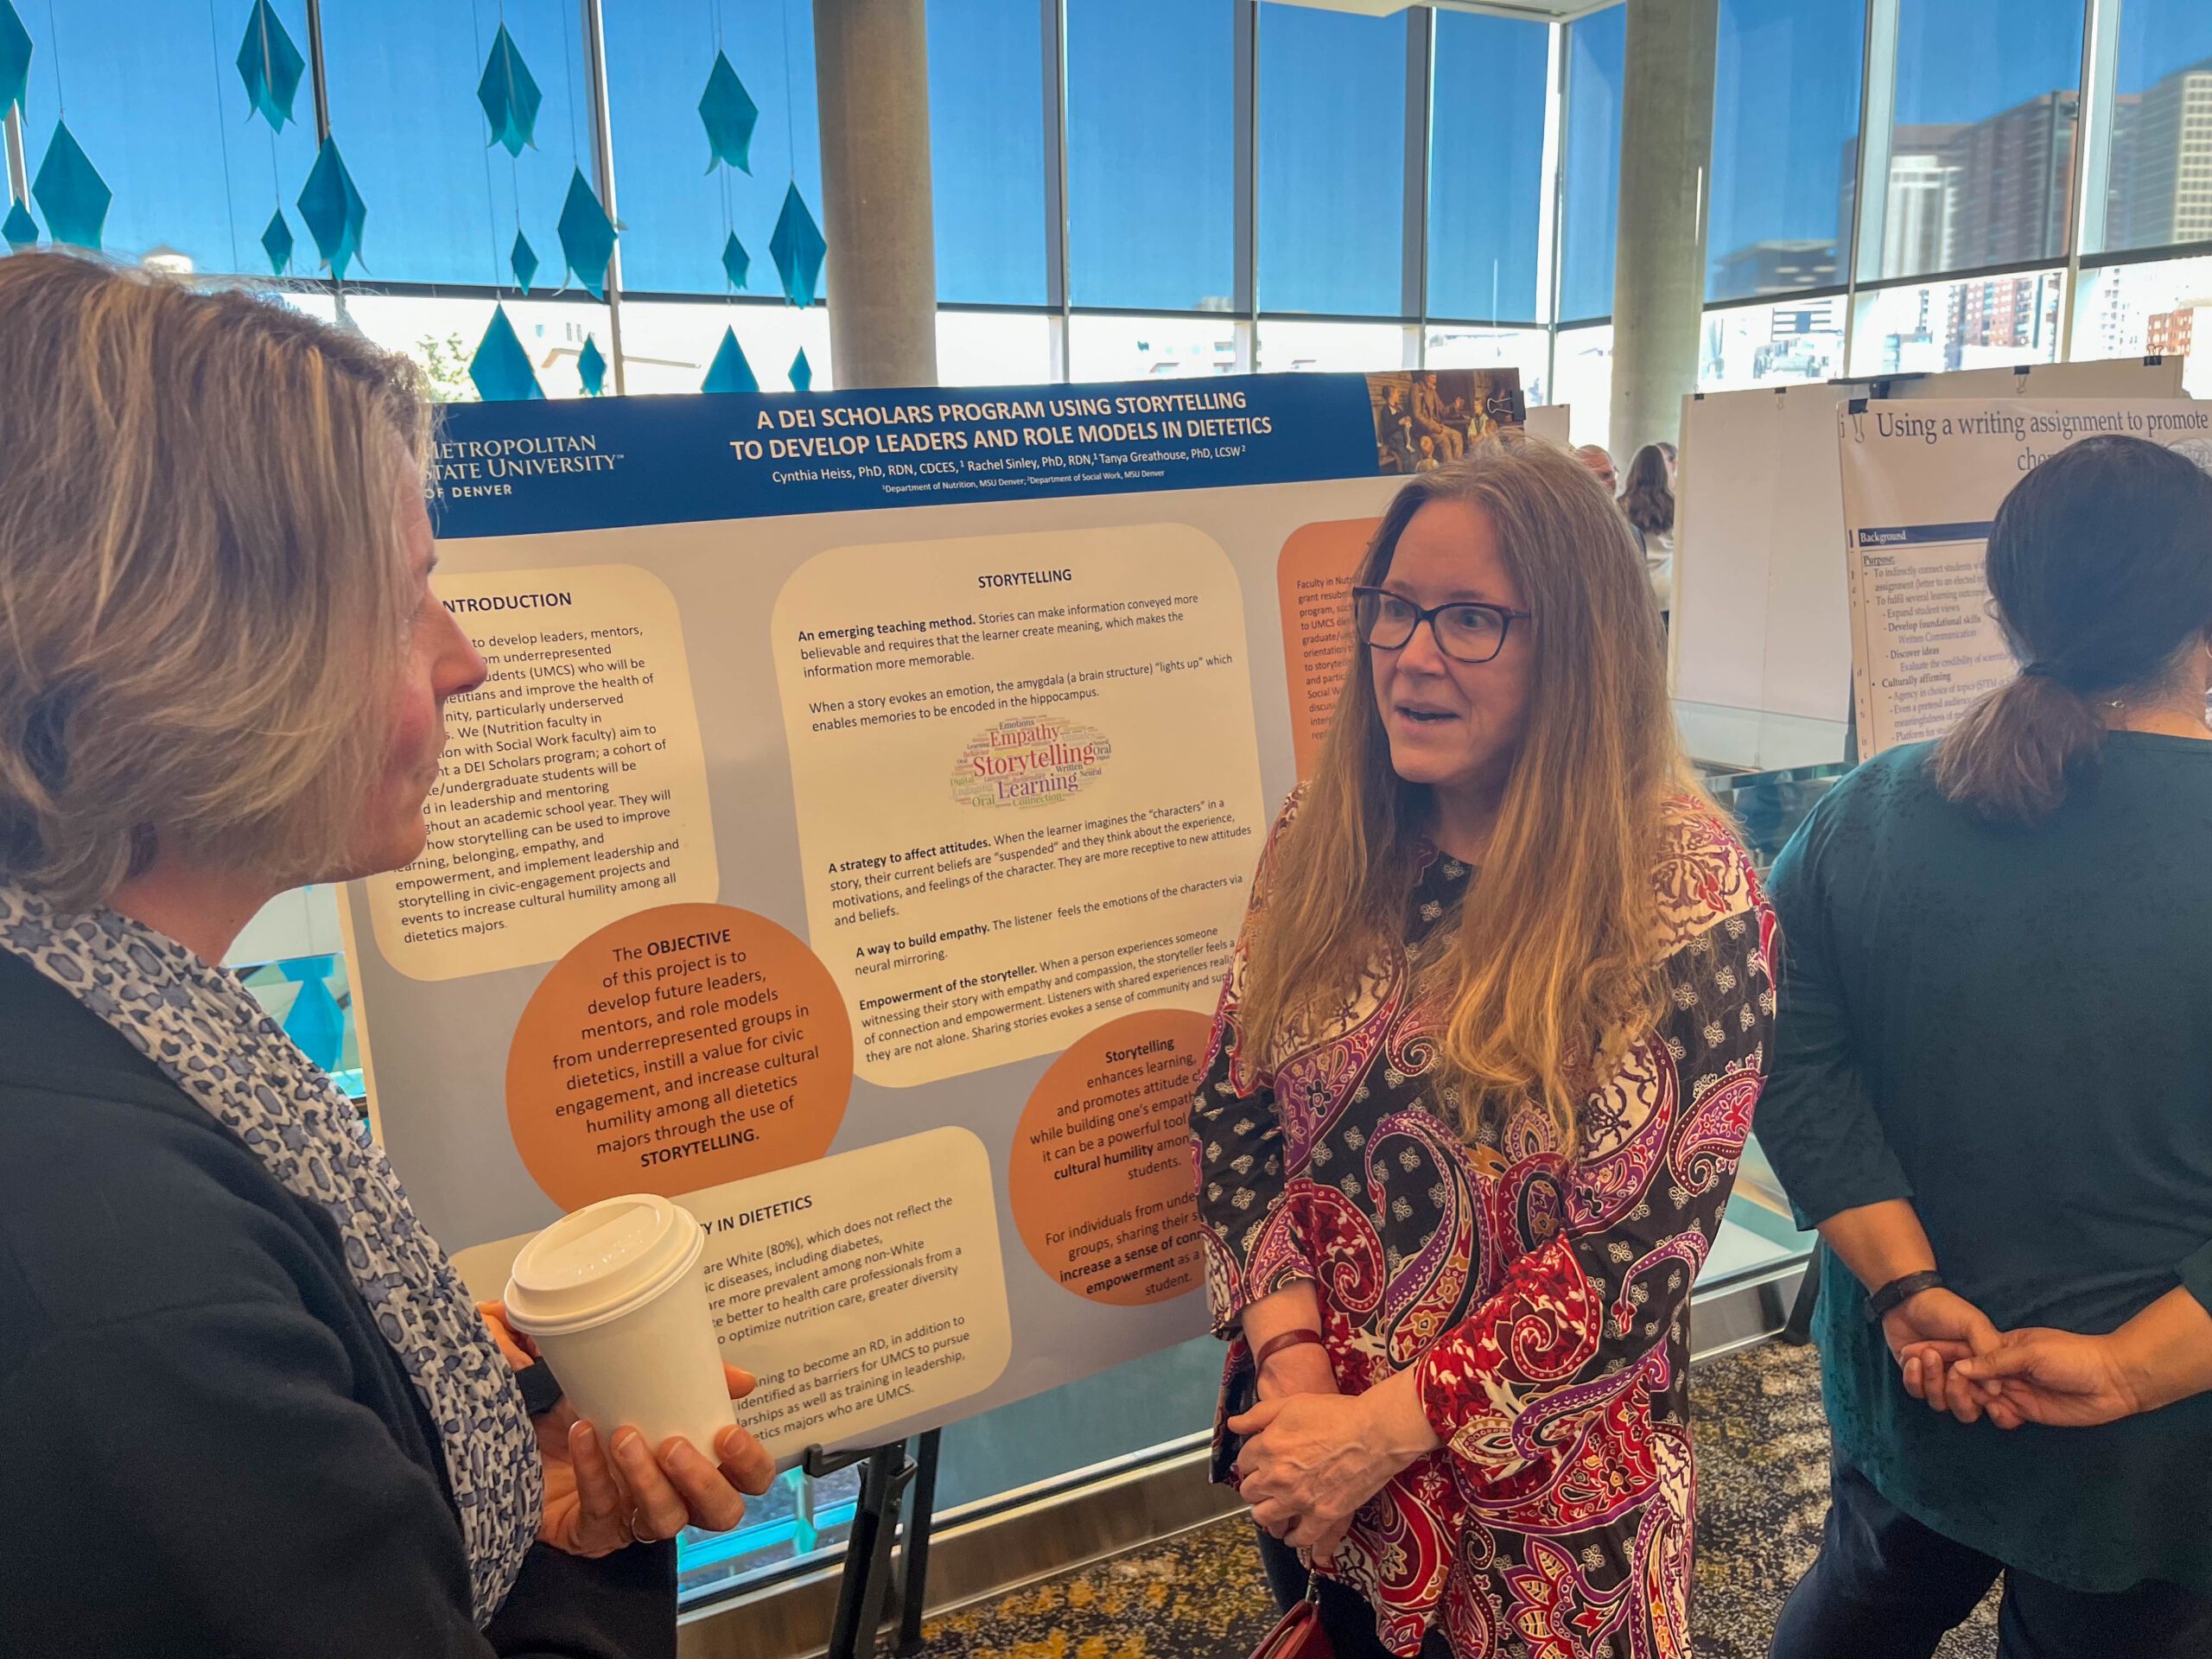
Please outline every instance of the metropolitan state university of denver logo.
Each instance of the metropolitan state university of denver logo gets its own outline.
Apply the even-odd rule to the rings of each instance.
[[[972,738],[955,763],[950,781],[955,800],[976,806],[1028,806],[1056,804],[1069,799],[1102,775],[1112,747],[1104,734],[1094,728],[1052,715],[1025,715],[1003,719]]]

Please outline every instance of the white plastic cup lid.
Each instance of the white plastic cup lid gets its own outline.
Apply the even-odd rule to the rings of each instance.
[[[516,1256],[504,1297],[515,1326],[531,1334],[563,1334],[609,1321],[651,1300],[696,1263],[702,1248],[703,1232],[690,1212],[664,1197],[641,1193],[605,1199],[573,1212],[535,1236]]]

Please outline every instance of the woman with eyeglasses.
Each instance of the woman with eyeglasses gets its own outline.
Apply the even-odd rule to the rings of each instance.
[[[1686,1393],[1688,1292],[1720,1221],[1763,1077],[1772,1018],[1771,922],[1740,845],[1682,766],[1665,695],[1658,620],[1633,542],[1603,486],[1567,451],[1504,434],[1402,489],[1382,520],[1353,588],[1357,652],[1313,776],[1284,810],[1263,856],[1193,1111],[1194,1157],[1215,1325],[1230,1344],[1215,1467],[1253,1510],[1264,1563],[1286,1607],[1313,1585],[1336,1655],[1688,1654],[1694,1478]]]

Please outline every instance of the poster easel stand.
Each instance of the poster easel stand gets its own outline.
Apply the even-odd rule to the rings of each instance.
[[[921,1435],[915,1460],[908,1460],[906,1442],[833,1453],[817,1445],[806,1449],[801,1466],[810,1478],[821,1479],[856,1465],[864,1465],[826,1659],[871,1659],[895,1580],[901,1609],[894,1654],[904,1659],[919,1652],[941,1431],[932,1429]],[[893,1547],[899,1535],[901,1506],[910,1487],[912,1495],[905,1525],[906,1542],[894,1568]]]

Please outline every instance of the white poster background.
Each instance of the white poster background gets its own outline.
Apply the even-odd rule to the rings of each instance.
[[[2006,494],[2033,468],[2067,445],[2107,432],[2135,436],[2196,452],[2192,459],[2212,454],[2212,406],[2180,400],[1866,401],[1845,404],[1838,413],[1853,676],[1862,755],[1870,757],[1892,746],[1938,738],[1977,697],[2011,677],[2017,667],[1991,614],[1982,572],[1989,527]]]

